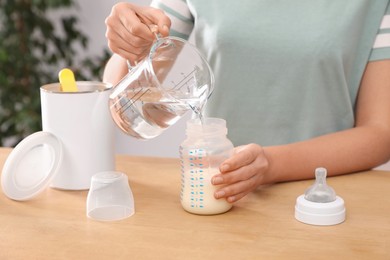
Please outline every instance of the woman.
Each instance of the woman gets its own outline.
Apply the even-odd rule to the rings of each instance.
[[[170,34],[185,38],[193,34],[196,45],[209,60],[216,78],[215,90],[207,105],[207,115],[226,119],[228,123],[229,137],[237,147],[235,155],[220,165],[221,173],[213,177],[212,183],[227,185],[215,193],[215,198],[225,198],[230,202],[235,202],[263,184],[312,178],[314,169],[319,166],[327,168],[330,176],[369,169],[390,160],[390,9],[388,0],[359,0],[329,1],[321,0],[285,1],[161,0],[152,2],[152,7],[139,6],[129,3],[120,3],[114,6],[110,15],[106,20],[108,44],[114,54],[105,69],[104,80],[116,84],[127,72],[126,59],[133,63],[146,56],[154,39],[150,26],[154,24],[163,36]]]

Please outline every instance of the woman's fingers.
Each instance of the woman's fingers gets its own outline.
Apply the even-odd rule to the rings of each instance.
[[[235,148],[235,153],[233,156],[222,163],[220,168],[221,172],[225,172],[232,171],[239,168],[250,164],[255,160],[258,155],[259,151],[261,147],[255,144],[247,144],[249,145],[241,146]]]
[[[146,6],[138,6],[128,3],[121,3],[114,5],[110,14],[106,19],[106,27],[107,25],[106,35],[108,42],[108,46],[110,50],[126,59],[130,60],[133,64],[143,58],[148,52],[156,37],[154,28],[157,26],[157,31],[164,36],[169,35],[170,20],[161,10]]]
[[[222,188],[218,189],[214,194],[216,198],[225,198],[230,202],[235,202],[254,190],[262,183],[268,167],[268,161],[261,146],[254,144],[250,144],[242,147],[236,148],[237,153],[220,165],[220,169],[221,173],[214,176],[211,181],[215,185],[221,185]]]

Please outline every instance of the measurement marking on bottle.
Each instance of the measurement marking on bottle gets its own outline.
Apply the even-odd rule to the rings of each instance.
[[[205,192],[204,189],[205,187],[204,164],[202,160],[205,154],[205,149],[194,149],[188,152],[189,156],[190,166],[189,170],[190,176],[188,176],[190,192],[190,206],[193,208],[205,208],[204,201],[204,196]]]

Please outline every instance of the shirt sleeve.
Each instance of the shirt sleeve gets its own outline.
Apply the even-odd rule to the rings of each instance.
[[[384,15],[377,35],[373,46],[369,60],[370,61],[382,60],[386,59],[390,59],[390,5],[389,3],[385,14],[386,15]]]
[[[194,24],[194,18],[185,0],[153,0],[150,6],[157,8],[162,9],[171,20],[171,25],[170,34],[174,36],[180,37],[186,39],[188,39],[192,31]]]

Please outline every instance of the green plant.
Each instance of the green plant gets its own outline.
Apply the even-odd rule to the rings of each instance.
[[[67,15],[58,18],[60,22],[60,28],[56,28],[48,15],[49,11],[74,8],[76,4],[71,0],[0,0],[0,146],[13,146],[28,135],[41,129],[40,94],[39,87],[47,83],[58,82],[58,71],[64,67],[70,67],[74,72],[77,80],[98,80],[109,54],[105,49],[101,56],[76,60],[73,58],[79,56],[77,50],[88,48],[88,37],[76,27],[78,22],[76,15]]]

